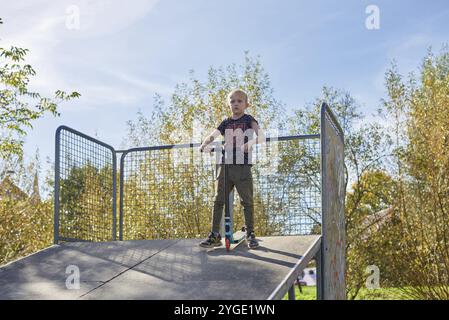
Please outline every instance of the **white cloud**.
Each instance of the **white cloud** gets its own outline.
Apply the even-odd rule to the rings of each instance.
[[[31,2],[24,0],[17,0],[13,2],[2,3],[1,7],[2,17],[5,22],[4,29],[15,39],[19,38],[31,40],[42,39],[48,39],[54,37],[61,39],[61,36],[67,37],[69,34],[76,37],[95,37],[118,32],[134,23],[147,15],[155,6],[160,0],[133,0],[131,4],[126,2],[110,0],[98,0],[94,1],[86,0],[64,0],[60,1],[44,0],[40,0]],[[73,7],[78,8],[80,25],[79,30],[69,30],[66,26],[66,22],[74,12],[69,9]]]
[[[124,90],[123,87],[117,86],[112,86],[100,85],[88,85],[81,88],[77,88],[78,91],[83,92],[81,97],[74,103],[69,106],[69,108],[74,110],[85,111],[86,109],[94,107],[109,108],[110,106],[129,105],[138,101],[142,98],[142,95],[133,90]]]
[[[167,95],[173,93],[173,87],[163,85],[159,83],[150,81],[124,73],[108,70],[109,71],[103,70],[106,74],[113,76],[118,79],[125,82],[129,85],[135,86],[149,91],[157,92],[163,95]]]
[[[30,50],[26,58],[27,63],[31,64],[37,72],[37,76],[32,78],[30,85],[31,89],[46,95],[52,95],[55,88],[70,91],[75,90],[83,94],[75,105],[96,106],[115,104],[124,105],[139,101],[150,92],[158,92],[164,95],[171,93],[172,88],[165,85],[136,77],[105,62],[100,63],[86,59],[73,53],[69,58],[61,54],[66,44],[83,39],[99,37],[118,32],[146,16],[157,4],[159,0],[136,0],[131,3],[108,0],[65,0],[56,2],[48,0],[29,1],[20,0],[1,4],[1,12],[4,23],[0,28],[0,42],[2,46],[7,47],[11,45],[23,47]],[[71,30],[66,27],[68,15],[73,14],[73,7],[79,8],[79,29]],[[98,75],[108,79],[107,83],[98,84]],[[76,70],[65,68],[63,64],[77,65]],[[96,77],[87,76],[90,74]]]

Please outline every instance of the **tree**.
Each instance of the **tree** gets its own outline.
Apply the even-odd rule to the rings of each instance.
[[[57,109],[60,102],[69,100],[81,96],[76,91],[69,94],[60,90],[56,90],[53,98],[42,97],[39,93],[28,90],[31,78],[37,74],[31,65],[25,63],[25,57],[29,50],[12,46],[10,49],[0,48],[0,84],[3,86],[0,90],[0,159],[4,159],[13,154],[22,156],[23,152],[22,149],[26,133],[25,128],[32,128],[32,124],[34,120],[38,119],[48,112],[56,116],[60,115]]]
[[[57,109],[60,102],[69,100],[80,96],[76,91],[69,94],[57,89],[54,98],[47,98],[28,89],[32,77],[37,75],[31,65],[25,63],[25,57],[29,50],[12,46],[10,49],[0,48],[0,180],[7,176],[27,195],[20,199],[7,198],[0,201],[0,264],[30,253],[50,245],[52,240],[53,222],[53,199],[41,199],[37,196],[39,192],[38,179],[40,169],[38,151],[35,158],[27,167],[24,162],[22,149],[27,128],[31,128],[34,121],[47,113],[59,115]],[[4,23],[0,17],[0,24]]]
[[[7,176],[14,183],[24,196],[19,198],[17,197],[5,197],[0,200],[0,265],[51,245],[53,237],[53,199],[38,199],[33,196],[33,180],[38,175],[40,164],[39,158],[36,154],[36,158],[27,164],[16,156],[11,158],[9,162],[3,162],[3,166],[0,170],[0,182]],[[12,174],[7,172],[12,170]]]
[[[449,231],[449,200],[449,119],[447,115],[449,108],[449,52],[446,44],[439,55],[435,56],[430,49],[421,66],[419,79],[412,73],[405,82],[394,64],[386,73],[386,83],[388,90],[388,99],[384,101],[386,115],[391,118],[399,138],[395,145],[394,160],[397,178],[396,191],[398,195],[394,203],[394,208],[401,221],[401,249],[397,258],[408,262],[404,267],[401,278],[406,295],[422,299],[449,299]]]
[[[64,237],[92,241],[110,241],[112,237],[112,168],[110,164],[99,167],[88,161],[81,166],[74,166],[62,174],[60,182],[60,206],[59,210],[60,230],[60,237]]]
[[[377,197],[390,191],[378,181],[389,182],[388,174],[384,173],[386,169],[385,161],[390,155],[391,138],[381,124],[377,122],[366,122],[357,101],[348,92],[324,86],[321,95],[304,108],[295,110],[293,115],[288,119],[286,127],[291,134],[316,134],[320,132],[320,109],[323,101],[328,103],[336,115],[344,133],[345,141],[345,187],[347,191],[345,205],[345,211],[347,272],[347,288],[348,298],[355,299],[360,289],[364,284],[367,276],[364,272],[366,267],[374,262],[368,262],[382,260],[382,251],[375,254],[375,250],[367,250],[367,246],[373,241],[376,234],[369,232],[377,220],[373,218],[378,210],[386,209],[392,204],[391,197],[383,196],[381,203]],[[306,176],[316,176],[316,170],[306,167]],[[361,221],[373,220],[373,223],[361,224]]]
[[[374,265],[380,269],[380,286],[385,287],[398,286],[398,275],[401,271],[397,266],[395,253],[399,246],[399,226],[391,206],[395,198],[395,182],[387,172],[382,170],[374,170],[372,171],[365,171],[358,181],[354,183],[346,196],[346,212],[351,214],[346,218],[347,228],[347,285],[348,299],[355,299],[360,294],[360,289],[364,287],[368,275],[366,271],[368,266]]]

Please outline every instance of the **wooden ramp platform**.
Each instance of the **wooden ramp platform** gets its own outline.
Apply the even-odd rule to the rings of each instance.
[[[260,247],[254,250],[249,250],[244,243],[229,253],[222,247],[211,249],[205,249],[198,246],[200,239],[122,241],[90,243],[86,242],[66,243],[55,245],[7,265],[0,267],[0,299],[184,299],[189,300],[204,299],[208,300],[241,299],[246,300],[279,299],[284,296],[296,278],[320,250],[321,236],[316,236],[294,236],[260,237]],[[67,289],[66,281],[74,267],[78,268],[80,277],[79,289]]]

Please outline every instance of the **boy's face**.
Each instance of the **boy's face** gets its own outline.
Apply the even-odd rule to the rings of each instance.
[[[233,94],[229,99],[229,101],[228,102],[232,113],[235,114],[242,114],[247,107],[247,103],[246,105],[245,99],[242,95],[238,94]]]

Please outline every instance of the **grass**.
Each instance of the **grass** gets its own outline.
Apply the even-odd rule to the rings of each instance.
[[[361,289],[359,293],[356,298],[356,300],[401,300],[405,298],[401,294],[401,290],[397,288],[380,288],[378,289],[372,289],[374,290],[366,289]],[[302,293],[300,293],[297,285],[295,285],[295,300],[316,300],[316,286],[310,286],[302,287]],[[286,294],[282,300],[288,300],[288,294]]]
[[[368,289],[364,288],[362,289],[361,289],[356,298],[356,300],[399,300],[410,299],[404,297],[402,292],[400,288],[390,288]]]
[[[302,293],[300,293],[297,285],[295,285],[295,299],[298,300],[316,300],[316,287],[314,286],[303,286],[302,289]],[[286,294],[283,299],[284,300],[288,300],[288,294]]]

